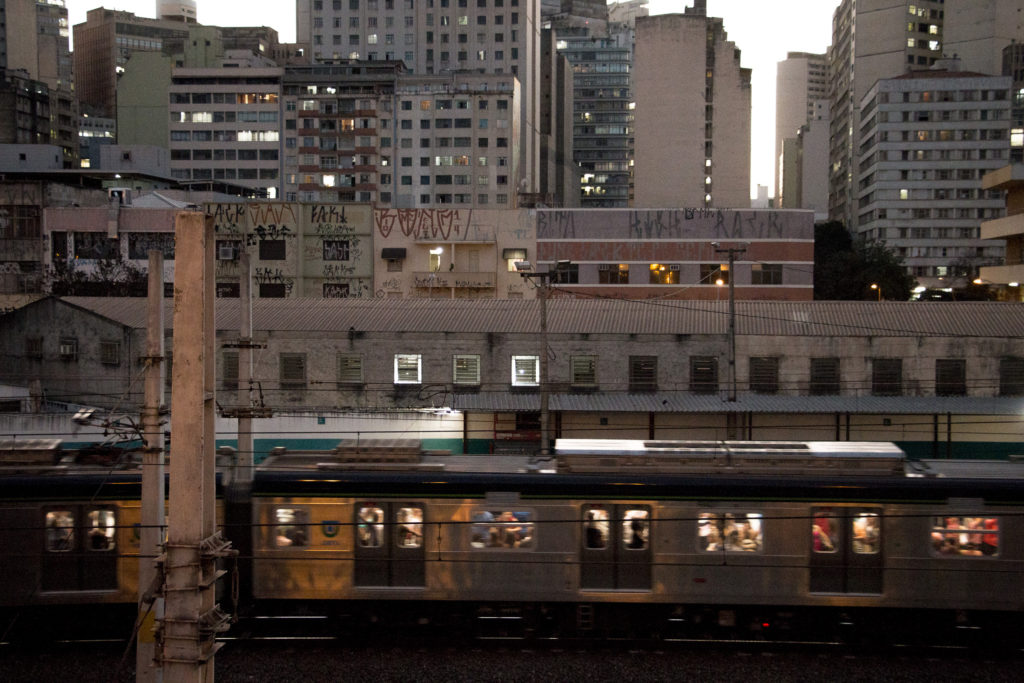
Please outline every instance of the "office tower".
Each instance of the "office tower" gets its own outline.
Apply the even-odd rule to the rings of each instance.
[[[740,50],[728,39],[722,19],[707,17],[702,0],[686,13],[637,18],[633,77],[635,97],[635,206],[647,208],[674,207],[745,208],[750,206],[750,163],[751,101],[750,70],[740,66]]]
[[[546,18],[556,36],[556,48],[568,59],[573,71],[573,120],[572,135],[573,161],[580,167],[577,189],[579,207],[629,207],[632,197],[633,137],[633,102],[631,80],[633,37],[633,24],[620,23],[612,25],[608,21],[608,7],[602,3],[563,3],[562,13]]]
[[[828,52],[830,77],[829,90],[831,125],[829,189],[829,217],[851,227],[856,216],[854,185],[856,151],[859,146],[858,106],[864,95],[879,79],[891,78],[915,69],[927,69],[942,56],[942,38],[945,3],[941,0],[843,0],[833,14],[832,43]]]
[[[1002,216],[1004,203],[1000,192],[982,189],[982,175],[1007,164],[1009,150],[1010,78],[960,71],[955,60],[942,60],[929,71],[917,71],[876,82],[860,101],[861,145],[856,159],[857,215],[854,232],[873,240],[882,240],[901,255],[909,271],[922,286],[940,288],[963,286],[976,275],[980,266],[1000,263],[1003,256],[1003,242],[979,239],[980,222]]]
[[[954,57],[960,60],[963,69],[993,75],[1001,74],[1003,48],[1024,41],[1024,0],[947,0],[944,4],[943,53],[948,57]]]
[[[778,207],[789,208],[803,208],[800,195],[797,191],[803,179],[796,176],[801,167],[801,159],[796,157],[798,139],[802,128],[821,114],[821,109],[815,107],[822,101],[827,102],[827,60],[824,54],[789,52],[786,59],[778,63],[776,79],[775,170],[774,196]],[[819,172],[823,174],[827,172],[828,160],[826,147]]]
[[[518,145],[510,152],[519,159],[511,180],[513,196],[539,193],[540,125],[539,69],[540,65],[540,4],[534,0],[392,0],[297,0],[296,7],[298,43],[309,42],[312,62],[335,62],[351,59],[403,61],[410,74],[453,76],[464,72],[491,75],[499,79],[510,74],[519,80],[517,107],[521,128],[512,144]]]

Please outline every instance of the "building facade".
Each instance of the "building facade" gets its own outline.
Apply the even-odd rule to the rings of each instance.
[[[860,142],[859,106],[865,94],[879,79],[895,77],[912,70],[927,69],[943,56],[943,32],[946,6],[943,0],[842,0],[833,15],[832,42],[828,50],[831,124],[829,186],[829,218],[853,226],[858,215],[855,190]]]
[[[645,439],[894,441],[914,457],[1004,457],[1018,452],[1024,437],[1024,317],[1016,303],[741,302],[736,306],[733,338],[727,304],[671,304],[654,307],[643,301],[552,300],[544,345],[535,301],[497,301],[483,308],[478,302],[442,300],[259,300],[253,306],[253,339],[262,346],[255,359],[254,380],[261,388],[262,404],[272,414],[301,411],[342,431],[351,425],[333,416],[344,411],[373,412],[383,420],[415,410],[460,421],[462,425],[445,424],[445,449],[469,453],[538,448],[540,392],[545,388],[550,402],[552,438],[593,437]],[[37,301],[0,318],[0,375],[8,385],[38,382],[45,397],[85,403],[102,398],[126,413],[139,409],[143,387],[130,381],[144,352],[146,299],[70,299]],[[217,306],[216,396],[222,408],[247,403],[238,373],[239,306]],[[308,440],[309,433],[267,435],[261,427],[261,439],[277,437],[282,446]],[[539,353],[550,353],[547,378],[541,378]],[[172,319],[168,300],[168,357],[173,358]]]
[[[983,190],[1005,193],[1006,215],[1000,218],[984,221],[981,225],[981,237],[985,240],[994,240],[998,243],[1005,243],[1004,259],[1001,264],[981,267],[979,275],[980,284],[999,287],[1003,299],[1017,302],[1024,301],[1024,290],[1021,285],[1024,281],[1024,166],[1016,163],[988,172],[982,179]]]
[[[1002,244],[981,239],[979,227],[983,221],[1000,217],[1004,211],[1001,193],[982,188],[984,173],[1005,165],[1009,159],[1010,78],[935,68],[878,81],[861,100],[856,201],[858,206],[855,232],[871,240],[882,240],[902,257],[910,273],[923,287],[948,289],[966,284],[978,274],[978,268],[1003,261]]]
[[[803,204],[800,192],[803,178],[802,165],[807,164],[814,168],[808,153],[797,154],[797,147],[791,145],[789,154],[785,154],[787,141],[798,139],[801,129],[812,121],[819,120],[823,109],[817,105],[823,102],[827,103],[827,60],[824,54],[789,52],[786,60],[778,62],[776,76],[775,173],[774,197],[779,208],[815,208]],[[828,161],[827,152],[819,161],[819,173],[826,173]]]
[[[684,13],[637,18],[634,75],[635,104],[635,206],[639,208],[741,208],[750,206],[750,165],[751,95],[750,70],[741,67],[738,47],[727,38],[722,20],[705,16],[704,2],[697,2],[695,8]]]

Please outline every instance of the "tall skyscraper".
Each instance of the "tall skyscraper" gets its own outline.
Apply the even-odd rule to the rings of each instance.
[[[942,56],[942,38],[945,3],[941,0],[843,0],[833,15],[832,42],[829,53],[831,128],[829,190],[829,217],[850,226],[855,218],[854,183],[856,151],[859,146],[859,103],[866,92],[881,78],[891,78],[915,69],[927,69]]]
[[[774,195],[778,206],[788,208],[801,208],[800,194],[793,192],[801,186],[801,179],[793,175],[799,172],[800,163],[793,153],[785,154],[784,140],[796,141],[802,128],[820,114],[820,108],[816,109],[818,102],[827,101],[827,60],[824,54],[791,52],[777,65],[776,84],[775,166],[775,180]],[[826,172],[828,162],[827,149],[821,161],[821,174]],[[797,149],[792,141],[789,148]]]
[[[518,106],[521,129],[512,144],[519,144],[513,151],[518,160],[513,190],[521,194],[539,193],[540,127],[540,3],[532,0],[394,0],[296,0],[297,42],[310,44],[312,62],[335,62],[349,59],[402,60],[410,73],[418,75],[451,75],[462,72],[497,75],[511,74],[520,81]]]
[[[637,18],[633,77],[635,94],[635,206],[647,208],[673,207],[740,208],[750,207],[750,170],[751,96],[750,69],[741,68],[739,49],[727,36],[722,19],[707,17],[703,0],[699,0],[686,13]]]

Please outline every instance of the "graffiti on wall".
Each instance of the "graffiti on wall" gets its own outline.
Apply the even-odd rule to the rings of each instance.
[[[174,260],[174,243],[175,235],[171,233],[128,233],[128,250],[130,259],[148,259],[148,254],[150,250],[160,251],[167,260]]]
[[[283,285],[288,296],[290,296],[294,285],[294,278],[285,275],[280,268],[273,268],[257,267],[254,271],[254,280],[257,285],[268,284],[272,284]]]
[[[375,209],[374,214],[375,228],[382,237],[387,239],[396,228],[406,237],[417,239],[433,239],[441,241],[466,240],[472,215],[472,210],[444,209]]]
[[[599,213],[564,210],[537,210],[537,239],[614,238],[637,240],[653,239],[770,239],[777,238],[806,239],[813,236],[813,217],[791,212],[694,208],[627,210],[611,210]]]

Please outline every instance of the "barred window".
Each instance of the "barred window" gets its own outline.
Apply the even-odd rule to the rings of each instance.
[[[708,357],[699,356],[690,358],[690,391],[699,394],[711,394],[718,392],[718,359],[714,357]]]
[[[810,359],[810,395],[840,395],[840,362],[838,357],[819,357]]]
[[[582,355],[580,356],[571,356],[570,361],[571,385],[577,387],[590,387],[597,386],[596,365],[597,367],[597,356],[591,355]]]
[[[1000,360],[999,390],[1001,396],[1017,396],[1024,395],[1024,358],[1016,357],[1006,357]]]
[[[226,390],[237,390],[239,378],[239,353],[236,351],[224,351],[222,357],[222,388]]]
[[[115,366],[120,364],[120,358],[121,344],[117,341],[100,341],[100,359],[102,364]]]
[[[43,358],[43,337],[27,337],[25,341],[25,354],[27,358],[39,360]]]
[[[469,355],[459,354],[453,356],[453,383],[459,385],[480,385],[480,355]]]
[[[629,356],[629,389],[632,391],[652,391],[657,389],[657,356]]]
[[[936,359],[935,392],[937,396],[961,396],[966,395],[966,364],[965,359]]]
[[[60,359],[64,361],[77,361],[78,357],[78,342],[77,338],[68,337],[59,339],[59,351]]]
[[[337,359],[337,380],[339,384],[360,385],[363,383],[363,368],[362,357],[360,354],[348,353],[339,353]]]
[[[280,380],[281,386],[300,387],[306,385],[306,354],[302,353],[282,353],[279,358]]]
[[[890,358],[877,358],[872,360],[872,395],[887,396],[897,396],[902,394],[902,360]]]
[[[779,357],[751,357],[749,361],[750,376],[749,380],[751,392],[764,394],[774,394],[779,392]]]

